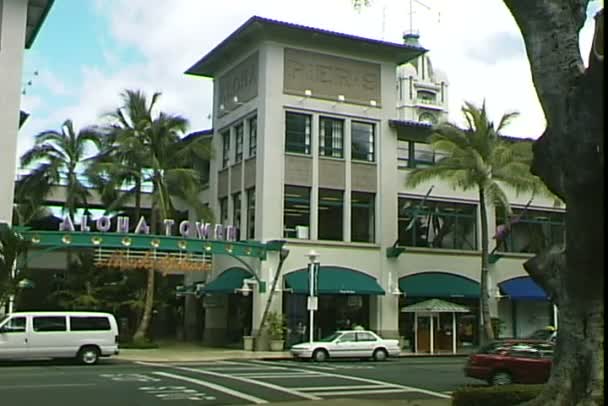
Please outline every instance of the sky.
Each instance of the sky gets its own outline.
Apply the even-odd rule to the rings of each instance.
[[[185,75],[184,71],[217,45],[253,15],[370,38],[401,43],[403,31],[419,31],[421,45],[428,49],[434,68],[443,71],[449,79],[449,121],[462,124],[461,107],[466,100],[480,105],[485,99],[491,120],[498,121],[503,113],[517,111],[521,114],[503,133],[517,137],[538,138],[544,130],[545,120],[533,86],[522,37],[515,22],[501,0],[413,0],[410,14],[410,0],[372,0],[370,6],[357,11],[348,0],[56,0],[32,48],[26,52],[24,61],[22,109],[32,114],[20,131],[18,149],[19,157],[32,146],[35,134],[45,130],[59,130],[62,122],[71,118],[77,129],[102,122],[102,115],[120,105],[120,92],[126,89],[140,89],[150,95],[158,91],[163,94],[158,104],[162,111],[182,115],[189,119],[191,131],[211,128],[213,83],[211,79]],[[593,34],[593,14],[604,5],[602,0],[592,0],[587,13],[588,19],[580,34],[581,53],[586,64]]]

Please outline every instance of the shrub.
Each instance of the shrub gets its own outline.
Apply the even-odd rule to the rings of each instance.
[[[539,395],[543,389],[543,385],[506,385],[502,386],[464,387],[457,390],[452,394],[453,400],[452,406],[485,406],[489,405],[496,406],[510,406],[519,404],[532,399]]]
[[[273,312],[269,312],[267,317],[266,326],[267,331],[271,339],[278,340],[284,340],[285,329],[286,330],[284,317],[281,313]]]
[[[158,344],[154,342],[144,338],[144,339],[130,341],[123,343],[119,344],[120,349],[121,348],[128,349],[155,349],[159,347],[159,345]]]

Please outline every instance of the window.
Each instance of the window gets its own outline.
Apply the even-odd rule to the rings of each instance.
[[[356,333],[357,339],[357,341],[361,342],[364,341],[368,342],[377,341],[375,336],[369,332],[358,332]]]
[[[305,187],[293,186],[285,185],[284,198],[284,238],[294,238],[309,239],[310,215],[310,187]]]
[[[219,199],[220,211],[220,223],[224,225],[228,225],[228,200],[225,196],[224,198]]]
[[[425,90],[420,90],[418,91],[417,92],[417,97],[419,102],[423,104],[436,104],[436,94],[433,92]]]
[[[320,126],[319,133],[319,155],[324,156],[339,158],[343,158],[343,120],[325,117],[320,117],[319,126]]]
[[[342,342],[355,342],[356,340],[356,334],[351,332],[347,333],[345,333],[338,339]]]
[[[253,158],[256,154],[257,144],[257,116],[256,116],[249,119],[248,123],[249,135],[249,152],[248,156]]]
[[[222,138],[222,168],[224,168],[228,167],[229,162],[230,142],[230,131],[228,130],[224,132],[223,132],[221,136]]]
[[[375,139],[375,124],[359,122],[352,122],[351,132],[352,146],[351,156],[353,160],[360,160],[374,162],[375,160],[375,151],[374,147]]]
[[[373,193],[353,192],[351,196],[351,241],[356,242],[375,242],[375,196]]]
[[[70,331],[104,331],[111,330],[110,323],[107,317],[98,317],[70,316]]]
[[[255,188],[251,188],[246,191],[247,195],[247,239],[255,239]]]
[[[12,317],[2,328],[2,333],[25,333],[26,329],[26,317]]]
[[[321,240],[330,240],[343,241],[343,191],[328,189],[319,189],[318,220],[318,238]]]
[[[235,163],[242,161],[243,157],[243,143],[244,129],[244,125],[241,123],[235,127]]]
[[[242,193],[238,192],[233,194],[233,225],[239,230],[240,230],[241,224],[241,194]],[[239,239],[237,235],[237,240]]]
[[[286,152],[290,152],[306,154],[310,154],[311,140],[311,115],[288,112],[286,114]]]
[[[425,112],[420,114],[419,119],[420,122],[429,124],[433,125],[437,124],[437,119],[435,115],[431,113],[427,112]]]
[[[36,332],[51,332],[66,331],[66,316],[41,316],[39,317],[33,317],[33,330]]]
[[[434,164],[434,153],[432,148],[430,144],[420,143],[412,143],[414,148],[413,155],[414,159],[414,163],[413,167],[426,167],[430,166]]]
[[[477,246],[477,206],[473,204],[468,204],[449,202],[426,201],[422,205],[420,200],[403,198],[399,198],[398,203],[399,216],[398,231],[398,240],[400,245],[407,246],[465,250],[475,250]]]
[[[538,253],[547,248],[553,245],[560,244],[565,241],[565,212],[559,212],[535,210],[513,209],[513,216],[511,219],[511,227],[505,237],[498,241],[498,251],[508,252],[529,253]],[[503,208],[498,207],[496,211],[497,227],[506,224],[505,212]]]
[[[398,149],[397,153],[398,157],[398,167],[401,168],[405,168],[409,166],[409,154],[410,142],[406,141],[399,140],[398,143]]]

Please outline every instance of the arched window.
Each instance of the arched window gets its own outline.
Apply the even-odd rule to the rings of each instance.
[[[419,117],[419,121],[423,123],[426,123],[434,125],[437,124],[437,118],[432,113],[426,112],[422,112]]]

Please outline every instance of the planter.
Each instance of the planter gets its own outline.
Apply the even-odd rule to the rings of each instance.
[[[243,339],[243,349],[246,351],[253,351],[254,345],[254,337],[252,336],[244,336]]]
[[[270,350],[273,351],[283,351],[284,344],[284,340],[281,340],[271,339],[270,344]]]

